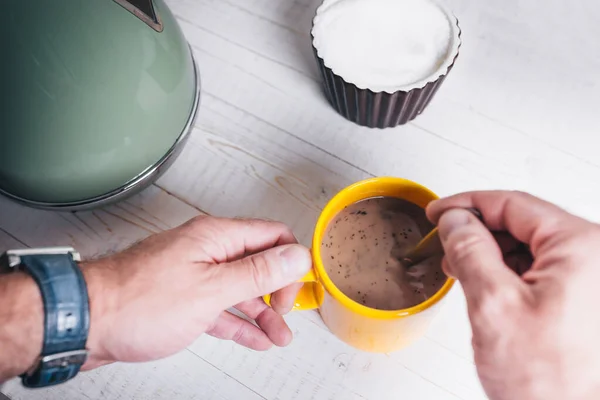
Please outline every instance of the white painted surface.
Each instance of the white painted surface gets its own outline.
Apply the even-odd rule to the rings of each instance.
[[[306,245],[320,209],[330,197],[347,184],[372,175],[397,175],[421,182],[441,195],[475,189],[501,188],[526,190],[555,202],[580,215],[600,222],[600,163],[598,159],[600,116],[600,49],[595,43],[600,33],[600,4],[591,0],[572,2],[549,0],[543,3],[518,0],[494,1],[448,0],[463,28],[463,46],[456,67],[424,115],[405,127],[381,131],[358,127],[338,116],[322,97],[309,39],[310,21],[320,0],[169,0],[200,62],[204,86],[201,113],[192,137],[182,157],[158,184],[130,201],[100,211],[63,214],[31,210],[0,199],[0,246],[73,245],[89,258],[122,248],[152,233],[172,227],[201,212],[224,216],[242,215],[280,219],[291,225]],[[80,376],[71,383],[45,391],[24,391],[15,380],[2,389],[14,399],[281,399],[484,399],[471,357],[470,334],[462,293],[457,287],[425,338],[410,348],[393,355],[372,355],[356,352],[328,333],[316,313],[297,313],[287,318],[297,336],[291,347],[258,354],[205,336],[183,353],[162,361],[143,365],[114,365]]]

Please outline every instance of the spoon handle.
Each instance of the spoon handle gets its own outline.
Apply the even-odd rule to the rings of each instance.
[[[444,251],[439,234],[438,226],[428,233],[412,250],[405,254],[402,260],[407,268],[419,263],[435,255],[443,255]],[[476,209],[472,208],[465,209],[470,212],[483,222],[482,214]]]

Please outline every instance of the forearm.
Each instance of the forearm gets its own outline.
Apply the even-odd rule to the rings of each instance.
[[[25,372],[35,364],[36,359],[41,353],[44,328],[44,320],[43,305],[39,288],[32,278],[23,273],[14,273],[16,274],[0,275],[0,383]]]

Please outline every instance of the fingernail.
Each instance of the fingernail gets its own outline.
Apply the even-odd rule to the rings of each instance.
[[[443,241],[447,239],[451,233],[464,226],[469,224],[474,216],[470,212],[463,209],[450,209],[441,216],[439,223],[439,228],[440,236]]]
[[[301,245],[290,245],[283,249],[279,255],[282,259],[282,272],[291,279],[298,279],[304,276],[309,271],[312,266],[312,261],[310,251]]]

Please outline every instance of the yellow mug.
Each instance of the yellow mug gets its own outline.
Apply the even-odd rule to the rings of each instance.
[[[306,310],[318,308],[323,320],[333,334],[346,343],[358,349],[369,352],[386,353],[396,351],[406,346],[423,335],[439,307],[441,300],[448,294],[454,283],[454,279],[448,278],[440,290],[427,300],[410,308],[399,310],[380,310],[367,307],[349,298],[336,286],[328,275],[321,256],[321,247],[322,239],[331,220],[347,206],[369,198],[385,196],[407,200],[423,208],[430,202],[438,197],[428,189],[414,182],[405,179],[390,177],[378,177],[356,183],[342,190],[324,208],[318,220],[312,242],[313,269],[300,281],[305,282],[295,301],[295,310]],[[264,299],[269,305],[271,295],[266,295]]]

